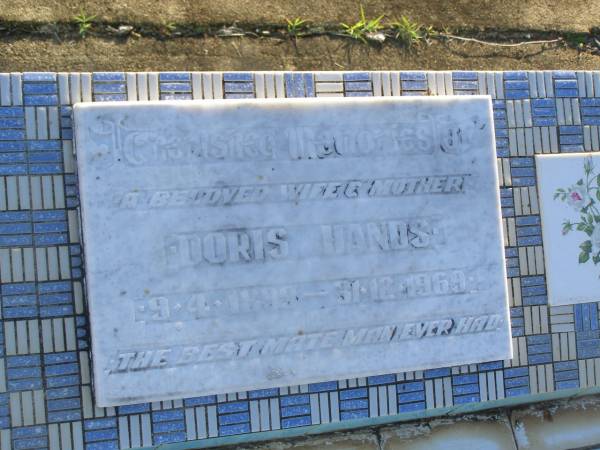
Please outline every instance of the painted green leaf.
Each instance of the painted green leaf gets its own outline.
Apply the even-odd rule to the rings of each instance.
[[[592,246],[591,240],[587,240],[578,246],[584,251],[587,252],[591,252]]]
[[[590,257],[590,255],[588,252],[582,251],[579,256],[579,262],[580,264],[584,263],[588,261]]]

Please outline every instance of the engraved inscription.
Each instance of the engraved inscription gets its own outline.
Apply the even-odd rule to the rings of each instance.
[[[288,184],[281,188],[285,193],[285,198],[293,201],[349,198],[388,197],[431,194],[439,194],[460,193],[464,192],[465,179],[470,175],[453,175],[409,177],[386,179],[364,180],[355,180],[339,182],[313,182]]]
[[[434,230],[428,221],[423,219],[411,221],[392,221],[327,225],[321,225],[321,234],[324,252],[327,255],[364,252],[369,250],[386,251],[392,251],[410,248],[421,248],[429,246]]]
[[[173,293],[135,299],[135,320],[148,323],[159,322],[180,322],[222,316],[227,316],[265,311],[296,308],[303,309],[314,309],[371,302],[376,303],[424,297],[448,296],[478,292],[477,281],[480,276],[476,268],[420,272],[405,274],[393,274],[370,277],[348,278],[272,286],[243,287],[232,289],[185,293]]]
[[[164,130],[149,129],[141,123],[125,118],[116,119],[100,116],[94,127],[89,127],[90,137],[103,143],[99,148],[108,153],[112,153],[115,161],[126,163],[133,166],[140,166],[191,163],[203,163],[227,160],[234,161],[260,161],[274,159],[274,148],[280,148],[285,145],[285,136],[273,129],[260,132],[246,128],[235,128],[226,134],[208,131],[197,133],[192,141],[186,132],[175,133]]]
[[[269,228],[221,230],[191,233],[171,234],[165,238],[165,253],[167,266],[174,268],[207,264],[217,265],[247,263],[261,263],[286,259],[303,259],[311,257],[401,251],[429,248],[444,243],[444,237],[437,218],[417,218],[392,220],[376,222],[281,226]],[[296,241],[296,245],[292,245],[294,235],[303,237],[302,242]]]
[[[414,121],[401,123],[377,124],[360,124],[340,126],[312,127],[298,127],[289,130],[289,154],[292,159],[320,159],[342,157],[357,157],[371,155],[375,156],[383,154],[431,154],[436,150],[435,138],[430,131],[435,125],[432,117],[425,114],[419,114]]]
[[[167,190],[132,190],[114,195],[114,204],[121,208],[132,209],[144,209],[178,207],[211,207],[255,203],[301,202],[308,201],[410,196],[415,195],[450,194],[464,193],[466,181],[471,174],[458,174],[456,175],[435,175],[377,179],[308,182],[277,184],[202,187],[191,189]]]
[[[476,316],[443,317],[436,319],[360,328],[353,328],[312,333],[299,333],[293,336],[282,336],[233,342],[174,346],[169,348],[126,351],[119,352],[106,370],[110,374],[120,374],[132,371],[197,364],[220,360],[232,360],[279,355],[286,353],[306,352],[334,348],[380,344],[398,344],[404,341],[498,331],[502,327],[503,319],[499,314],[485,314]]]
[[[336,158],[377,157],[393,155],[430,155],[440,151],[452,154],[463,152],[468,148],[474,132],[483,129],[475,117],[469,123],[461,126],[451,118],[419,113],[410,121],[403,120],[387,123],[379,122],[321,126],[307,126],[276,128],[262,128],[259,132],[251,128],[228,128],[227,132],[206,130],[194,132],[194,139],[190,139],[190,130],[181,130],[177,134],[168,129],[150,129],[141,122],[133,122],[127,117],[117,119],[100,116],[96,125],[89,128],[90,138],[97,142],[96,147],[100,152],[94,157],[102,157],[103,153],[112,154],[113,161],[126,163],[133,166],[200,164],[229,161],[307,160]]]
[[[174,235],[167,238],[166,247],[167,261],[168,265],[175,265],[184,261],[193,264],[217,264],[247,262],[283,259],[288,255],[287,232],[283,227],[273,228],[246,230],[225,230],[185,235]]]

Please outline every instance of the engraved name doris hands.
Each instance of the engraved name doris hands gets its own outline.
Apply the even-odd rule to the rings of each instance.
[[[165,260],[168,267],[173,269],[202,264],[217,264],[259,262],[287,259],[303,259],[312,257],[385,252],[429,248],[444,241],[438,219],[434,218],[413,218],[373,222],[312,225],[291,225],[284,227],[263,228],[239,230],[224,230],[190,233],[171,234],[165,238]],[[296,235],[305,235],[301,245],[291,246],[290,237]]]

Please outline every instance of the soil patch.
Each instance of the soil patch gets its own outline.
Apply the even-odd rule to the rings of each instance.
[[[559,45],[533,46],[510,48],[487,47],[472,43],[444,42],[435,41],[430,45],[411,51],[391,45],[375,48],[353,41],[323,37],[299,39],[297,44],[289,40],[239,38],[181,38],[160,41],[152,38],[104,39],[89,37],[83,40],[79,39],[59,42],[53,39],[6,39],[0,45],[0,71],[119,71],[220,70],[224,71],[251,70],[465,70],[563,69],[596,70],[600,67],[600,56]]]
[[[73,15],[83,11],[105,21],[120,21],[131,24],[140,23],[166,23],[170,22],[210,24],[219,23],[266,23],[281,24],[288,18],[300,17],[319,23],[353,22],[357,19],[360,3],[356,0],[306,0],[300,1],[266,0],[259,1],[243,0],[170,0],[166,1],[148,0],[123,0],[109,1],[87,0],[1,0],[0,19],[9,21],[66,22],[71,21]],[[363,4],[368,15],[372,17],[385,13],[389,19],[406,15],[423,24],[437,27],[537,30],[555,30],[584,32],[600,24],[600,1],[595,0],[363,0]]]

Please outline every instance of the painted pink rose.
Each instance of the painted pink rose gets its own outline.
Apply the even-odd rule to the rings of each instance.
[[[588,204],[590,200],[590,198],[587,192],[583,187],[579,186],[575,186],[570,188],[567,196],[567,203],[576,210],[580,210]]]

